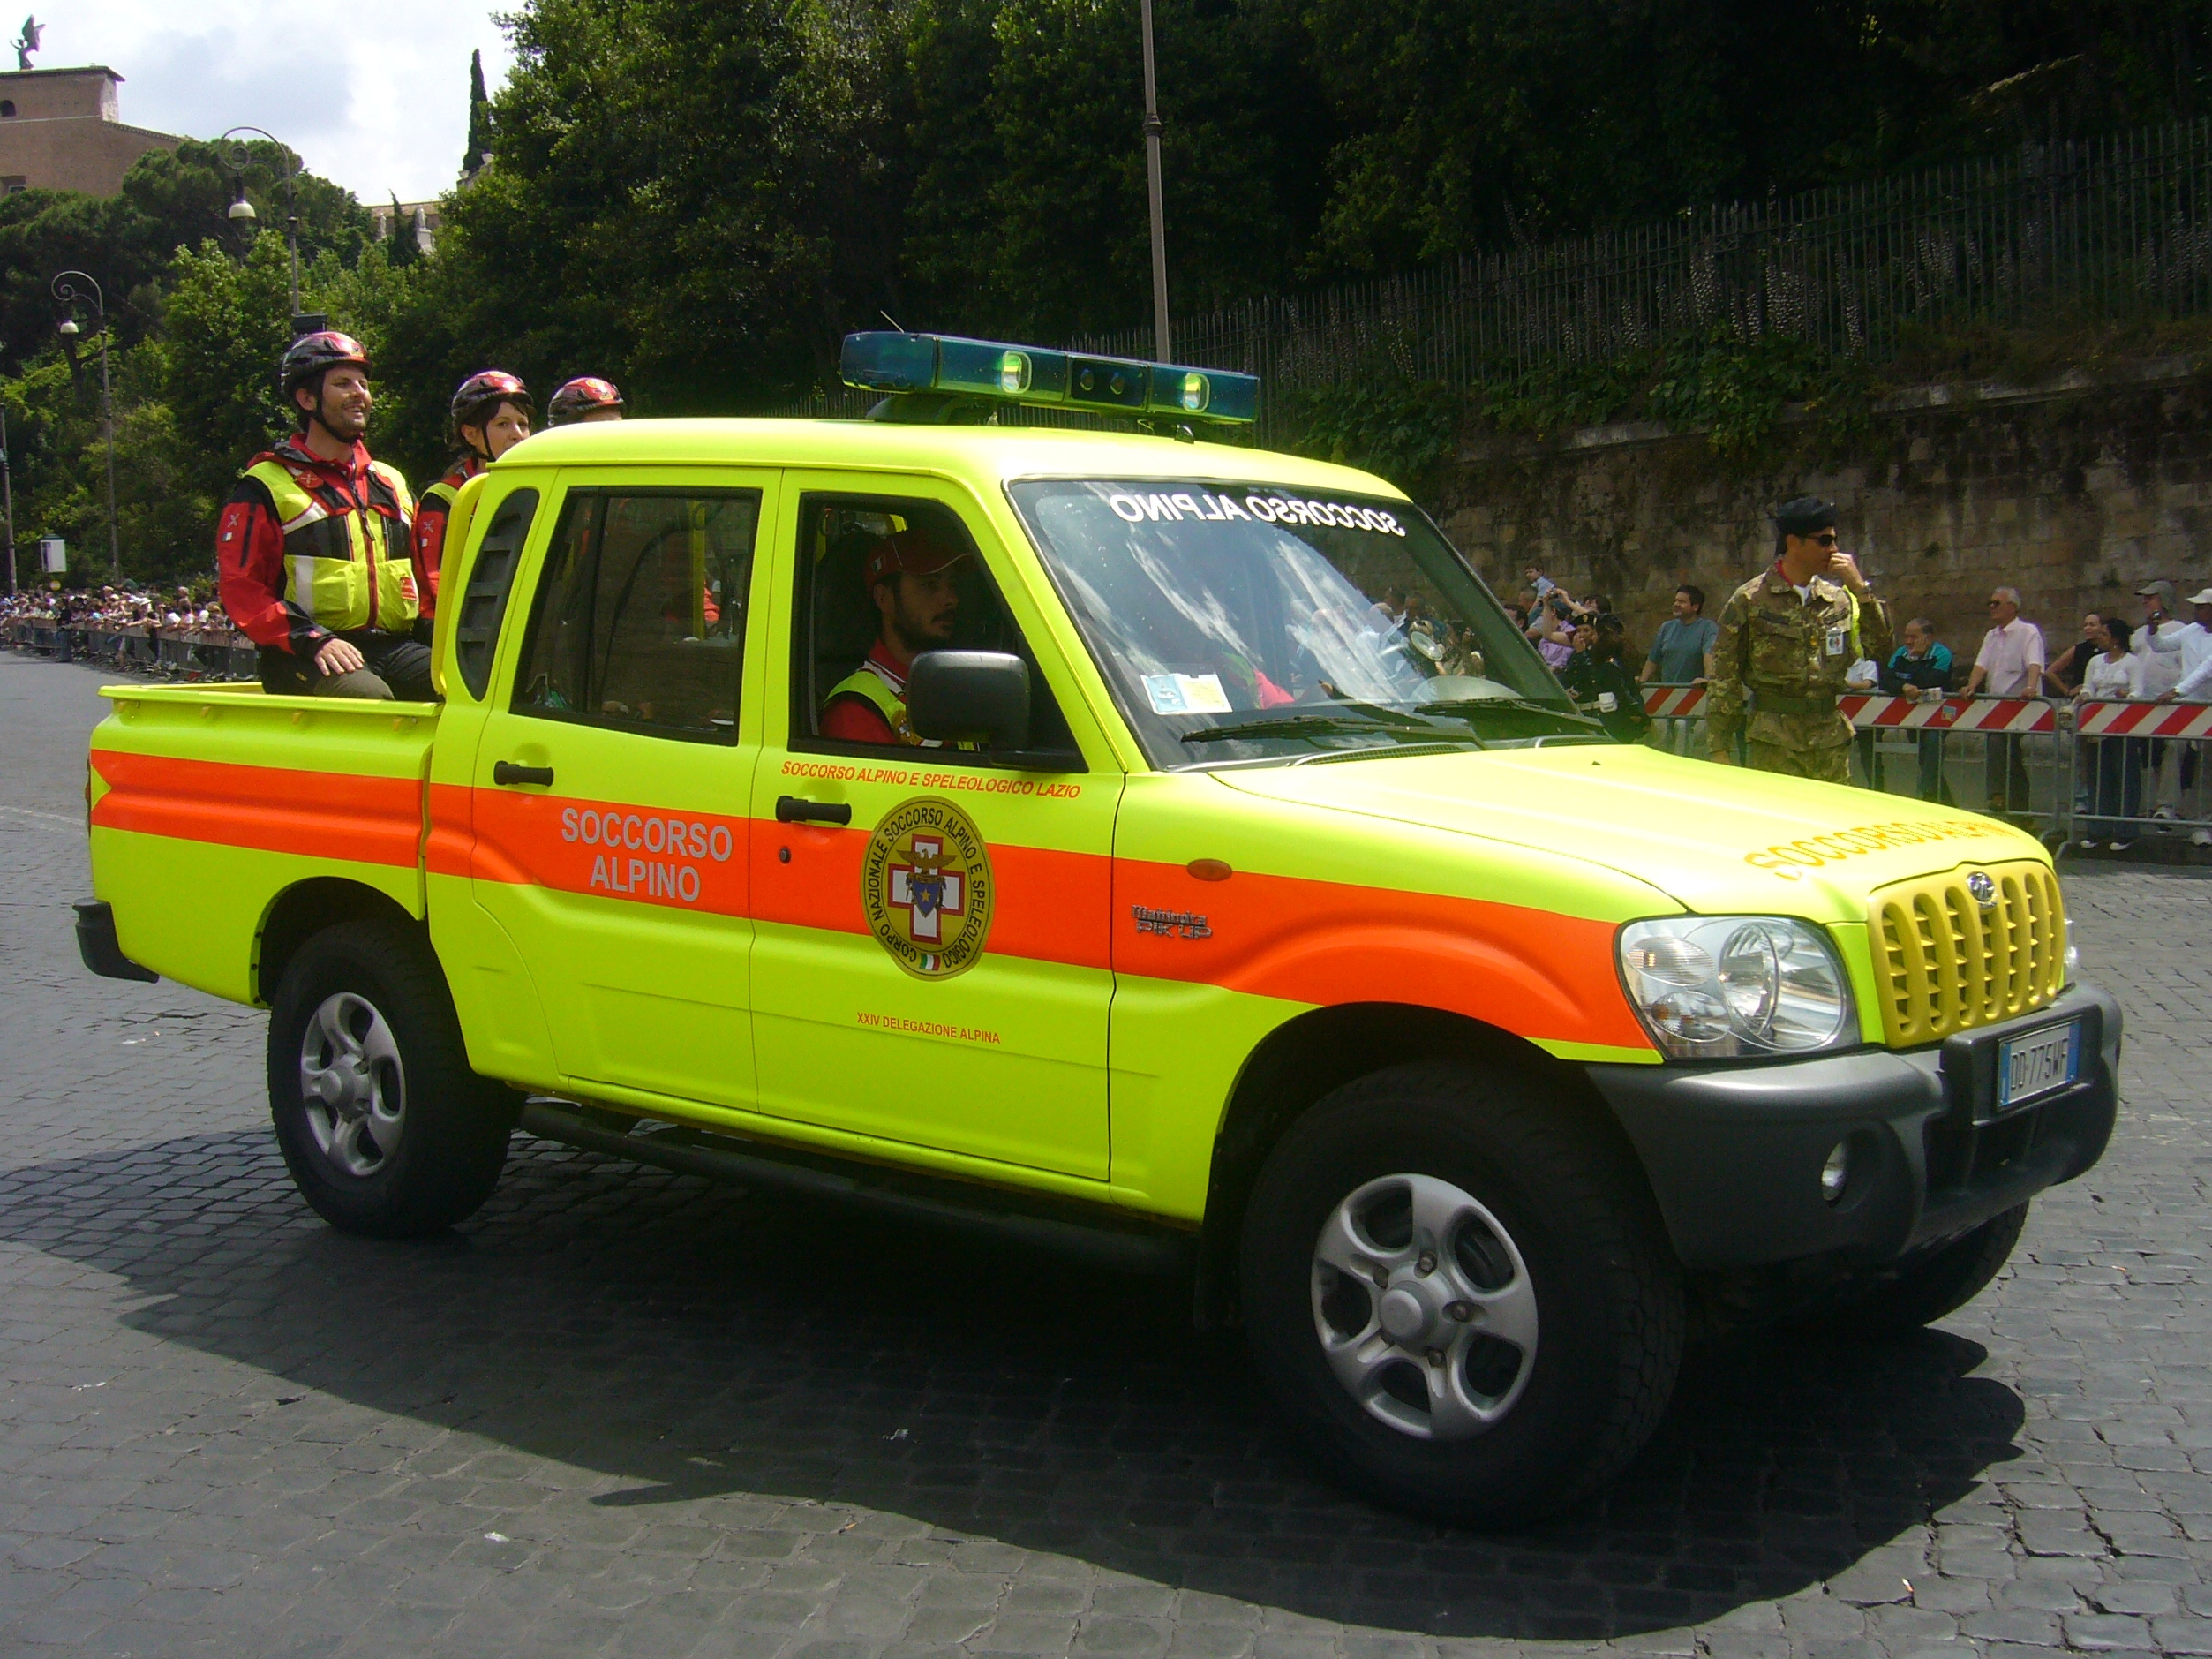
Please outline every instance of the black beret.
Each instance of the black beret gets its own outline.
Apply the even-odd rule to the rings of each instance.
[[[1835,526],[1838,522],[1837,510],[1832,503],[1815,496],[1808,495],[1795,498],[1781,505],[1774,514],[1777,529],[1785,533],[1805,536]]]

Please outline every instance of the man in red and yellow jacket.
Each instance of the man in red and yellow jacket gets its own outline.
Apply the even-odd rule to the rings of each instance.
[[[365,351],[346,334],[322,330],[302,336],[286,351],[279,371],[283,395],[297,412],[300,431],[252,461],[218,518],[217,558],[222,602],[236,624],[259,645],[261,683],[270,693],[427,700],[433,698],[430,650],[410,637],[420,608],[412,559],[412,498],[398,471],[371,458],[362,441],[372,400]]]

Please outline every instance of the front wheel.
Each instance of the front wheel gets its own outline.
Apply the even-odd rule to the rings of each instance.
[[[308,939],[289,964],[272,1002],[267,1067],[273,1122],[281,1150],[297,1188],[320,1215],[342,1231],[383,1238],[418,1237],[437,1232],[476,1211],[493,1188],[504,1161],[515,1114],[502,1089],[471,1072],[443,976],[415,931],[394,920],[365,919],[336,924]]]
[[[2029,1206],[2026,1202],[1909,1262],[1863,1296],[1852,1301],[1842,1312],[1845,1322],[1857,1329],[1878,1334],[1899,1334],[1915,1331],[1965,1306],[1990,1285],[2005,1265],[2024,1229]]]
[[[1394,1068],[1338,1089],[1293,1126],[1268,1158],[1249,1199],[1241,1243],[1241,1295],[1254,1357],[1270,1389],[1340,1476],[1383,1502],[1435,1520],[1477,1526],[1519,1525],[1568,1506],[1614,1475],[1644,1444],[1667,1406],[1680,1361],[1685,1318],[1679,1272],[1627,1153],[1566,1105],[1543,1102],[1515,1079],[1486,1079],[1457,1066],[1419,1064]]]

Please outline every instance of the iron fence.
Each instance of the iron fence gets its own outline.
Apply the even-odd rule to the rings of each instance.
[[[1840,355],[1881,358],[1918,325],[2199,315],[2212,310],[2212,119],[2042,147],[1877,181],[1759,202],[1711,206],[1636,227],[1466,257],[1402,275],[1345,283],[1305,295],[1254,299],[1174,321],[1170,353],[1175,361],[1252,373],[1277,392],[1394,373],[1407,381],[1463,387],[1550,362],[1605,361],[1684,331],[1721,328],[1743,340],[1789,337]],[[1152,356],[1152,329],[1140,327],[1077,339],[1075,348],[1140,358]]]

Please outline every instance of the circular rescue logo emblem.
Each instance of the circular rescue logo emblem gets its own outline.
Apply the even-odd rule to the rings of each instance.
[[[861,886],[864,914],[873,936],[903,969],[921,978],[947,977],[963,972],[980,960],[988,934],[996,895],[984,839],[968,815],[946,799],[918,796],[894,808],[874,830],[863,859]]]

